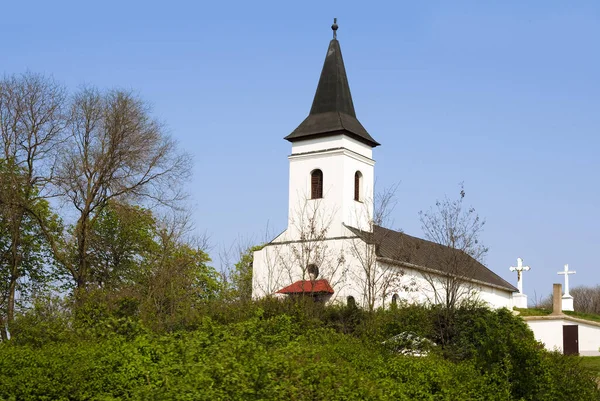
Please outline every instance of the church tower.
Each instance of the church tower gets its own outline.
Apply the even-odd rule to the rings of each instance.
[[[436,292],[452,273],[446,261],[459,260],[469,273],[459,277],[461,282],[471,282],[480,299],[494,307],[512,307],[512,292],[518,290],[462,251],[385,228],[373,224],[374,171],[373,148],[380,146],[357,119],[339,43],[336,37],[337,25],[334,19],[333,38],[329,45],[310,112],[301,124],[285,138],[292,143],[289,158],[289,213],[287,229],[253,254],[252,297],[256,299],[266,296],[311,297],[317,301],[346,303],[353,301],[364,307],[385,307],[401,299],[411,303],[424,303],[432,299],[431,284],[436,298],[440,295]],[[378,284],[372,284],[367,272],[375,269],[382,274]]]
[[[374,163],[372,156],[372,149],[379,145],[369,134],[357,119],[351,95],[340,46],[336,36],[338,26],[335,20],[332,26],[333,38],[329,45],[314,99],[308,117],[289,135],[284,138],[292,143],[292,151],[290,157],[288,233],[293,236],[298,217],[308,209],[314,211],[318,208],[321,218],[326,218],[329,224],[328,237],[337,237],[345,235],[344,224],[367,231],[371,229],[370,224],[373,217]]]

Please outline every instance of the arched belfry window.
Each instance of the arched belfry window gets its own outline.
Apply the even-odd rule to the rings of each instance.
[[[311,199],[318,199],[323,197],[323,174],[320,169],[316,169],[311,172]]]
[[[356,171],[354,178],[354,200],[357,201],[361,201],[361,195],[362,175],[360,171]]]

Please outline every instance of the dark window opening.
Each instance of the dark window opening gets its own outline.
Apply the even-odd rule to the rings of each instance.
[[[314,281],[315,280],[316,280],[319,274],[319,270],[317,266],[314,264],[309,264],[307,268],[307,272],[309,276],[310,280]]]
[[[355,174],[354,179],[354,200],[357,201],[361,201],[360,186],[361,188],[362,175],[358,170]]]
[[[317,169],[311,173],[311,199],[318,199],[323,197],[323,174],[321,170]]]
[[[399,295],[397,294],[393,294],[392,298],[391,303],[392,308],[396,308],[398,303]]]

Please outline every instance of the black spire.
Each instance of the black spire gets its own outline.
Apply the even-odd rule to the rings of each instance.
[[[330,42],[318,85],[309,115],[286,139],[292,142],[310,137],[333,135],[343,133],[373,147],[380,145],[368,133],[357,119],[344,66],[340,45],[336,38],[336,32],[338,28],[337,22],[335,18],[332,27],[334,37]]]

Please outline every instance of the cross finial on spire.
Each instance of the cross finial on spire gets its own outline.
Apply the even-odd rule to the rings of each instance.
[[[338,27],[337,22],[337,18],[334,18],[334,22],[331,28],[333,31],[333,39],[336,39],[337,37],[336,30],[337,32]]]

